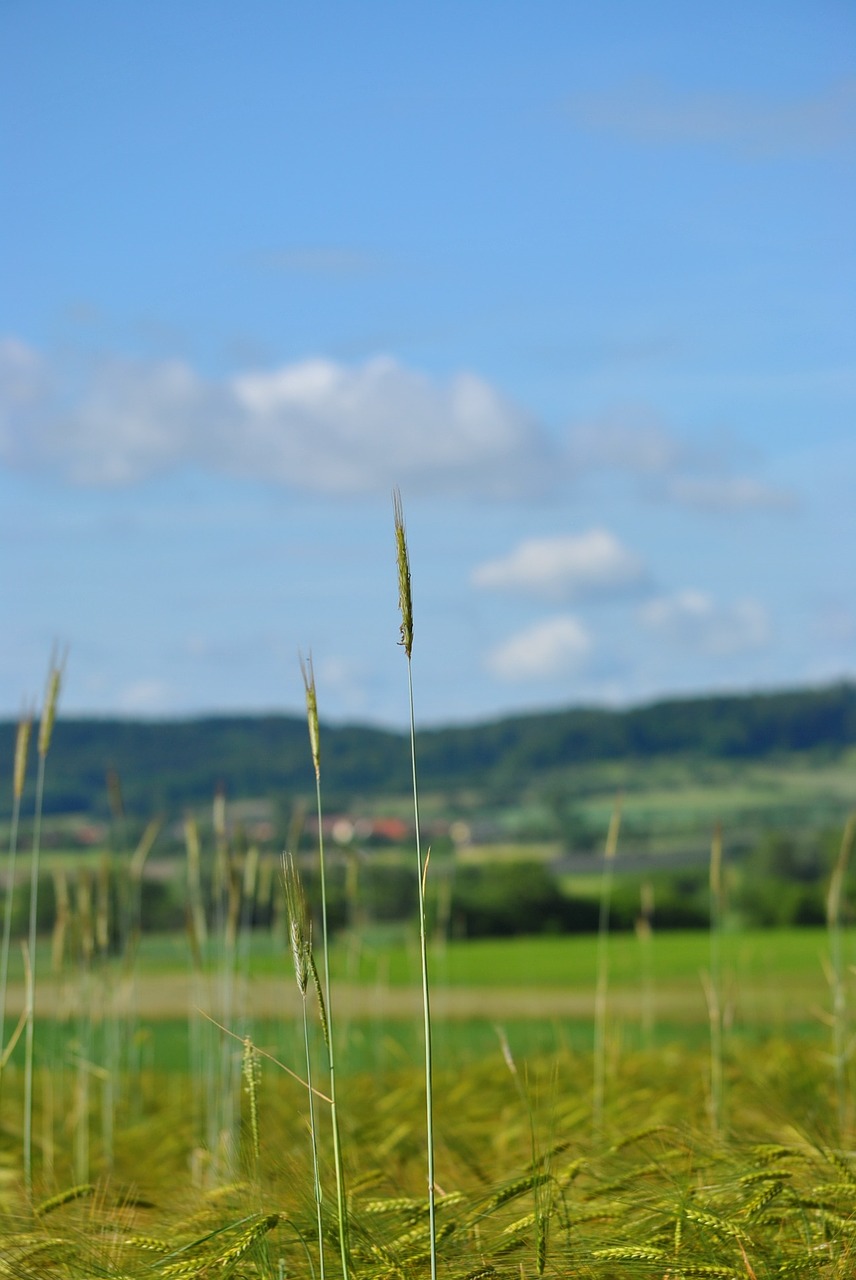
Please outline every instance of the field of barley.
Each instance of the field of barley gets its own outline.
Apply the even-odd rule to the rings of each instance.
[[[215,797],[210,833],[185,820],[185,932],[156,936],[141,932],[141,874],[154,837],[148,828],[136,847],[56,870],[51,927],[39,927],[40,831],[62,667],[54,663],[38,725],[23,717],[16,736],[0,977],[0,1272],[15,1277],[189,1278],[256,1277],[489,1280],[506,1277],[684,1278],[850,1277],[856,1274],[856,1159],[851,1007],[855,957],[845,898],[854,819],[844,827],[825,893],[826,927],[756,931],[735,927],[726,914],[720,834],[711,841],[706,930],[660,934],[642,910],[635,932],[613,933],[609,918],[621,831],[621,801],[604,817],[597,934],[456,941],[428,924],[433,888],[430,849],[422,844],[411,668],[413,626],[409,562],[401,505],[395,502],[395,530],[403,647],[410,697],[417,915],[409,932],[328,928],[323,809],[323,746],[311,660],[304,663],[309,753],[316,781],[318,848],[312,851],[313,901],[306,900],[307,861],[286,853],[274,870],[232,839],[224,796]],[[17,846],[30,746],[36,757],[35,807],[26,852]],[[15,924],[12,890],[22,869],[29,887],[26,921]],[[263,929],[252,916],[263,875],[273,909]]]

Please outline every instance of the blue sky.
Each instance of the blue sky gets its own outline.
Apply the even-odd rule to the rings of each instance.
[[[529,707],[634,703],[667,694],[798,685],[856,676],[856,234],[856,13],[850,3],[467,3],[193,3],[8,0],[0,7],[0,159],[6,196],[0,213],[0,587],[6,607],[0,658],[0,714],[12,715],[41,690],[52,644],[67,646],[65,712],[166,715],[301,707],[298,649],[313,652],[322,716],[403,724],[406,675],[398,638],[390,489],[402,487],[414,573],[416,711],[423,722],[469,721]]]

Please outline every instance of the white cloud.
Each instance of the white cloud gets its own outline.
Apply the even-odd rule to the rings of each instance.
[[[117,359],[101,360],[82,370],[57,370],[22,344],[10,342],[0,349],[0,457],[9,466],[52,470],[75,484],[99,486],[130,484],[167,469],[190,464],[236,476],[263,479],[311,492],[340,495],[386,492],[397,482],[411,492],[500,496],[542,492],[556,472],[549,439],[533,419],[478,376],[464,372],[442,385],[386,357],[353,367],[326,360],[310,360],[263,372],[247,372],[223,382],[207,381],[182,361],[151,363]]]
[[[398,483],[411,494],[516,497],[554,492],[570,475],[605,468],[638,476],[652,498],[710,510],[792,507],[790,496],[750,478],[732,474],[722,456],[695,448],[636,410],[570,429],[566,450],[559,449],[536,419],[474,373],[463,372],[441,383],[384,356],[354,366],[317,358],[262,371],[252,369],[225,380],[206,379],[183,360],[144,361],[115,357],[76,363],[51,360],[15,339],[0,341],[0,461],[9,467],[54,473],[75,485],[108,487],[134,484],[156,474],[189,465],[231,476],[269,481],[307,492],[337,496],[384,493]]]
[[[565,103],[567,114],[582,128],[613,133],[645,143],[730,146],[749,153],[815,151],[851,143],[856,137],[856,80],[848,79],[813,97],[778,101],[758,95],[730,93],[680,93],[654,81],[625,85],[608,94],[575,96]]]
[[[717,604],[707,593],[687,588],[670,596],[659,597],[646,603],[639,611],[640,620],[650,630],[689,650],[716,657],[725,657],[768,647],[771,637],[771,627],[767,612],[758,601],[747,598],[725,605]]]
[[[472,573],[472,583],[479,588],[516,590],[547,599],[569,599],[578,595],[622,590],[639,582],[644,576],[644,567],[639,557],[623,546],[613,534],[604,529],[592,529],[582,534],[524,539],[507,556],[478,565]]]
[[[543,620],[513,635],[490,651],[485,664],[492,675],[505,682],[524,682],[552,678],[569,674],[579,669],[591,651],[592,643],[590,635],[578,619],[568,613]]]
[[[354,370],[325,360],[308,361],[273,373],[244,375],[233,382],[235,395],[252,428],[244,447],[264,453],[282,480],[333,494],[387,490],[395,482],[406,484],[409,490],[478,493],[502,496],[540,488],[545,481],[546,439],[530,418],[477,376],[464,372],[443,387],[387,358],[377,358]]]

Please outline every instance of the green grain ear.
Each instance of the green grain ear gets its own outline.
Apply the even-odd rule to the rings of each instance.
[[[412,655],[413,621],[411,577],[404,519],[400,491],[396,488],[393,492],[393,504],[399,591],[399,606],[401,615],[400,636],[400,644],[404,647],[408,660]]]

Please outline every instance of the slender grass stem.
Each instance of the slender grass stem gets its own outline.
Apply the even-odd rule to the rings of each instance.
[[[28,937],[30,971],[26,1000],[26,1013],[23,1136],[23,1169],[25,1187],[29,1195],[32,1190],[32,1123],[35,1013],[37,912],[40,851],[46,761],[54,726],[63,673],[64,661],[52,657],[39,729],[37,745],[38,763],[31,866]]]
[[[333,1021],[332,1008],[326,880],[326,869],[321,788],[321,774],[320,731],[317,707],[317,695],[311,653],[306,662],[300,661],[306,696],[307,719],[315,777],[316,806],[318,830],[319,869],[321,900],[322,940],[324,971],[324,994],[326,1013],[323,1023],[328,1056],[331,1104],[331,1116],[336,1186],[340,1252],[343,1278],[348,1280],[350,1252],[343,1159],[337,1107]]]
[[[609,965],[609,928],[612,882],[621,821],[621,797],[617,796],[611,818],[604,853],[604,862],[601,883],[597,955],[597,971],[594,1018],[594,1077],[592,1118],[595,1136],[602,1132],[605,1092]]]
[[[717,823],[712,839],[710,863],[710,972],[707,990],[710,1026],[710,1095],[711,1125],[714,1138],[721,1133],[724,1117],[723,1012],[721,948],[723,905],[722,851],[722,827]]]
[[[320,1177],[317,1143],[317,1136],[311,1066],[311,1057],[309,1036],[307,1002],[304,994],[302,1013],[307,1082],[308,1086],[310,1137],[312,1157],[313,1179],[316,1208],[320,1278],[325,1279],[325,1259],[322,1210],[323,1198]]]
[[[433,1101],[432,1031],[431,1026],[425,902],[425,887],[429,853],[423,861],[421,844],[413,684],[412,674],[413,615],[410,565],[400,493],[395,489],[393,499],[401,619],[400,640],[407,659],[411,765],[417,871],[425,1062],[427,1160],[431,1280],[436,1280],[437,1270]]]
[[[550,1152],[545,1158],[539,1157],[535,1113],[527,1082],[522,1081],[505,1032],[501,1026],[494,1026],[499,1039],[502,1054],[526,1113],[529,1127],[531,1176],[536,1228],[536,1254],[535,1258],[536,1272],[539,1276],[544,1274],[549,1238],[549,1225],[552,1195],[549,1174]]]
[[[32,725],[32,713],[26,713],[19,722],[16,737],[13,778],[13,803],[10,828],[2,945],[0,956],[0,1052],[5,1044],[5,1026],[8,979],[8,969],[15,884],[16,860],[20,811],[25,779],[27,758]]]
[[[289,925],[289,937],[297,985],[301,996],[303,1031],[309,1106],[310,1137],[319,1252],[320,1278],[325,1279],[325,1261],[322,1208],[323,1198],[318,1157],[317,1134],[311,1066],[311,1056],[308,1023],[307,994],[310,976],[315,980],[317,976],[311,945],[311,930],[299,875],[292,855],[287,854],[283,856],[283,881]]]
[[[832,1054],[835,1078],[839,1135],[839,1141],[843,1146],[848,1140],[850,1121],[849,1092],[847,1086],[847,1012],[845,967],[841,910],[844,882],[856,831],[856,814],[851,814],[847,821],[827,894],[826,910],[829,952],[829,967],[832,998]]]
[[[410,724],[412,778],[418,882],[418,903],[420,930],[420,949],[425,1058],[427,1158],[428,1171],[429,1226],[431,1242],[431,1280],[436,1280],[436,1223],[433,1103],[433,1062],[426,924],[425,893],[428,859],[423,860],[421,846],[418,787],[416,760],[414,706],[411,663],[408,656],[408,681]]]
[[[645,881],[641,887],[640,894],[640,910],[636,922],[636,933],[640,946],[640,966],[642,978],[642,1027],[644,1043],[648,1050],[653,1048],[654,1038],[655,1016],[653,952],[653,941],[654,889],[650,881]]]
[[[45,755],[40,752],[38,762],[35,813],[31,866],[28,935],[28,948],[30,971],[26,994],[26,1012],[23,1135],[23,1169],[25,1186],[29,1195],[32,1189],[32,1123],[34,1048],[36,947],[39,861],[45,770]]]

